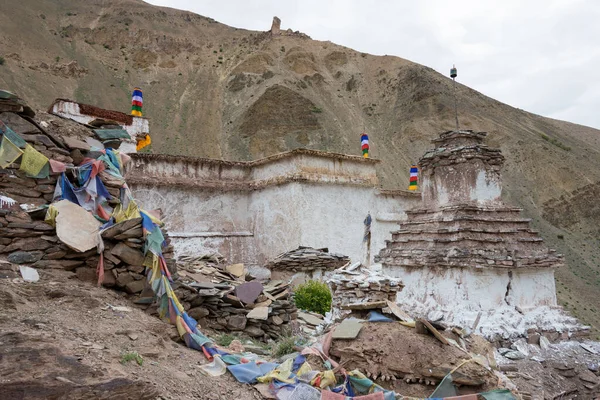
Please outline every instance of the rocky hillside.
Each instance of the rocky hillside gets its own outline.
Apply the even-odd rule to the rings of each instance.
[[[0,68],[0,87],[17,93],[33,105],[45,109],[56,96],[128,112],[130,105],[130,91],[135,85],[144,89],[144,115],[151,119],[154,152],[248,160],[299,147],[359,154],[359,136],[363,129],[371,135],[372,156],[384,160],[379,171],[382,184],[387,187],[407,187],[408,169],[430,145],[429,141],[443,130],[453,128],[452,80],[429,68],[400,58],[362,53],[328,42],[315,41],[302,34],[283,31],[281,35],[237,29],[193,13],[152,6],[137,0],[21,0],[18,7],[10,0],[0,0],[0,55],[4,61]],[[513,204],[522,206],[549,243],[567,256],[568,266],[557,272],[559,295],[564,305],[588,324],[600,325],[600,258],[599,241],[600,211],[595,201],[600,193],[600,130],[537,116],[501,103],[462,85],[457,85],[462,128],[490,131],[489,144],[500,147],[506,156],[505,197]],[[271,22],[265,19],[265,31]]]

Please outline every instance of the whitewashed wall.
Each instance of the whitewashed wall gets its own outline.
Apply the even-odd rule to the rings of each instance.
[[[363,222],[368,213],[372,215],[370,263],[391,236],[390,232],[398,227],[398,222],[405,217],[404,211],[417,205],[421,199],[418,195],[401,191],[395,192],[381,192],[378,188],[374,161],[366,161],[357,157],[332,155],[327,153],[295,151],[283,155],[250,163],[226,163],[213,160],[206,160],[138,155],[134,158],[133,169],[128,172],[127,179],[137,200],[146,209],[162,209],[176,252],[198,254],[216,249],[231,261],[259,267],[280,254],[301,246],[328,247],[330,251],[350,256],[353,260],[366,262],[366,246],[363,242],[364,228]]]

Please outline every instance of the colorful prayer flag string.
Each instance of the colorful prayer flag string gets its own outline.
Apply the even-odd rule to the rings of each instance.
[[[132,106],[131,115],[140,117],[142,116],[143,96],[142,91],[140,88],[136,87],[133,91],[132,96]]]
[[[411,166],[410,171],[409,186],[408,190],[414,191],[418,189],[418,167],[416,166]]]
[[[361,144],[362,154],[364,158],[369,158],[369,139],[367,134],[365,133],[364,132],[361,136]]]

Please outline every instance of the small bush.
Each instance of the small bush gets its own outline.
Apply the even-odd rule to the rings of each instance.
[[[57,64],[60,60],[60,56],[56,56],[55,58],[55,62],[57,62]]]
[[[316,113],[321,113],[323,112],[322,108],[314,106],[314,107],[311,108],[311,112]]]
[[[232,341],[236,339],[236,337],[230,334],[219,334],[215,339],[215,343],[220,346],[222,347],[226,347],[230,345]]]
[[[317,281],[309,281],[306,283],[298,286],[295,291],[294,296],[296,306],[301,309],[318,313],[323,315],[331,309],[332,296],[327,284]]]
[[[1,56],[0,57],[0,65],[4,65],[5,61],[5,58]]]
[[[571,147],[567,146],[558,140],[554,138],[550,138],[549,136],[544,134],[540,134],[542,139],[549,142],[554,145],[566,151],[571,151]]]
[[[280,357],[289,354],[293,353],[295,350],[295,337],[285,337],[278,341],[275,346],[272,354],[276,357]]]
[[[136,352],[126,352],[121,355],[121,359],[120,362],[121,364],[125,364],[129,362],[130,361],[136,361],[136,363],[140,366],[142,366],[143,362],[143,357]]]

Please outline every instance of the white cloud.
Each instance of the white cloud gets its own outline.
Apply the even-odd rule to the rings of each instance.
[[[600,128],[600,82],[598,75],[600,60],[600,2],[592,0],[502,0],[488,1],[466,0],[444,1],[440,0],[406,1],[381,0],[368,2],[355,0],[304,1],[258,0],[197,1],[188,0],[150,0],[148,3],[192,11],[235,27],[264,31],[269,29],[272,16],[277,15],[282,19],[282,28],[302,31],[317,40],[328,40],[363,52],[394,55],[429,66],[447,76],[452,63],[459,68],[459,81],[495,99],[538,114]]]

